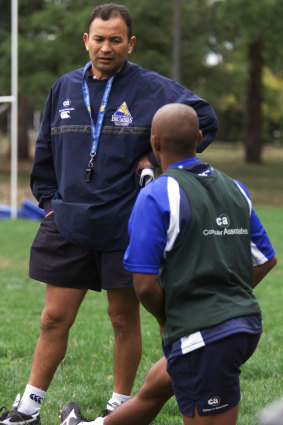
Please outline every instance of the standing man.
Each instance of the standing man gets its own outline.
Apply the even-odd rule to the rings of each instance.
[[[66,354],[69,331],[75,319],[81,303],[88,289],[99,291],[106,289],[109,303],[108,311],[114,331],[115,342],[114,359],[114,392],[107,405],[107,413],[129,398],[141,356],[141,337],[139,311],[139,303],[132,285],[132,274],[123,269],[123,256],[128,243],[127,225],[131,210],[139,190],[139,174],[142,169],[155,166],[150,144],[150,132],[152,117],[159,107],[169,102],[178,102],[192,106],[198,114],[204,136],[199,148],[200,152],[212,141],[217,129],[217,122],[214,112],[208,103],[177,83],[154,72],[145,70],[127,60],[134,47],[136,39],[132,34],[132,23],[130,13],[125,6],[112,3],[96,7],[89,18],[88,32],[84,34],[84,44],[91,60],[84,67],[64,75],[52,86],[48,97],[36,146],[34,164],[31,175],[32,192],[46,212],[46,216],[42,223],[31,249],[30,266],[30,277],[46,283],[45,307],[42,314],[40,335],[36,346],[29,380],[19,404],[14,406],[12,411],[4,413],[0,420],[0,425],[31,423],[40,424],[39,409],[58,366]]]
[[[170,104],[159,109],[153,118],[151,142],[154,153],[165,173],[140,191],[129,221],[130,242],[125,255],[124,263],[126,268],[134,273],[134,285],[139,299],[143,305],[157,320],[161,330],[164,355],[151,369],[138,393],[131,399],[105,418],[98,418],[89,425],[149,425],[163,405],[174,393],[185,425],[236,425],[240,393],[239,377],[241,365],[251,356],[257,345],[261,331],[261,317],[259,305],[252,290],[276,263],[275,254],[268,237],[251,204],[250,199],[243,185],[198,159],[196,155],[196,149],[201,140],[197,116],[193,109],[183,104]],[[76,402],[68,402],[63,409],[61,417],[62,425],[84,425],[85,421]]]

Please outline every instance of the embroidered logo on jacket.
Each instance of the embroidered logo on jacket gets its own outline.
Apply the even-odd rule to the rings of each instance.
[[[64,119],[71,118],[70,113],[70,111],[68,110],[64,110],[60,112],[61,118]]]
[[[69,99],[67,99],[63,102],[63,106],[66,108],[70,106],[71,104],[71,100]]]
[[[64,109],[60,109],[59,111],[61,119],[67,119],[71,118],[71,111],[72,111],[76,108],[70,108],[71,102],[71,100],[69,99],[67,99],[63,101],[63,105]]]
[[[130,113],[127,105],[126,102],[123,102],[122,104],[112,116],[111,121],[114,122],[115,125],[120,126],[127,126],[132,123],[133,119]]]

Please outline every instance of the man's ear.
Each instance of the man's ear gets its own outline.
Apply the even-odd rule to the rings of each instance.
[[[153,134],[151,134],[151,144],[153,151],[159,152],[160,150],[160,139],[156,136]]]
[[[128,50],[128,54],[132,53],[136,40],[136,37],[134,36],[132,36],[129,41]]]
[[[199,134],[197,143],[197,147],[201,142],[203,137],[202,132],[203,131],[199,130]]]
[[[88,44],[88,35],[89,34],[85,33],[84,32],[83,39],[85,45],[86,51],[89,51]]]

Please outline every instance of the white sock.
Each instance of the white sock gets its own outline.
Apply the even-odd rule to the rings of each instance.
[[[18,393],[13,404],[12,408],[15,410],[17,410],[17,408],[19,404],[21,399],[20,394],[21,393]]]
[[[27,385],[24,392],[19,404],[17,410],[24,414],[29,415],[39,412],[41,405],[42,402],[46,394],[46,392],[42,390],[27,384]]]
[[[89,422],[85,424],[87,425],[103,425],[104,419],[105,418],[100,417],[96,419],[92,422]]]
[[[79,422],[78,425],[103,425],[104,419],[105,418],[100,417],[94,420],[95,421],[85,422]]]
[[[120,394],[113,392],[111,397],[107,404],[107,409],[112,411],[115,410],[116,407],[131,398],[131,396],[127,396],[122,394]]]
[[[78,425],[103,425],[104,419],[105,418],[100,417],[94,420],[95,421],[85,422],[79,422]]]

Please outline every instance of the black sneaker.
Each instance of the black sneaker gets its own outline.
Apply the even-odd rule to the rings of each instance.
[[[105,417],[111,413],[113,411],[106,409],[104,409],[100,414],[100,416],[104,418]]]
[[[2,410],[3,412],[0,417],[0,425],[24,425],[28,424],[33,425],[41,425],[39,412],[31,415],[27,415],[23,413],[19,412],[15,409],[13,407],[10,411],[5,407],[1,407],[0,410],[0,414]]]
[[[69,401],[69,402],[65,404],[61,412],[61,425],[76,425],[82,422],[91,422],[91,420],[85,419],[81,413],[79,405],[77,403],[73,401]]]

